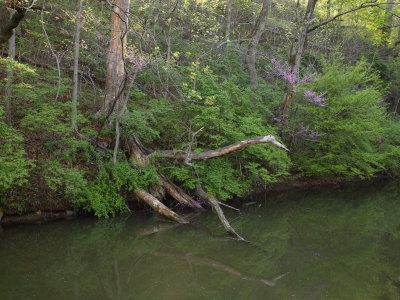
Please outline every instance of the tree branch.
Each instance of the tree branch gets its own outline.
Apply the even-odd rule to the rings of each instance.
[[[371,2],[367,2],[363,3],[359,6],[354,8],[340,13],[329,19],[328,19],[321,23],[309,29],[308,29],[307,33],[309,33],[319,28],[320,27],[325,25],[335,20],[341,16],[345,15],[352,12],[365,8],[372,7],[377,7],[381,5],[387,5],[396,4],[400,4],[400,2],[392,2],[380,3],[376,3],[377,1],[378,0]]]
[[[206,160],[224,155],[238,150],[250,145],[265,143],[270,143],[276,147],[284,150],[289,151],[283,144],[279,143],[273,135],[265,136],[243,140],[227,146],[214,150],[205,151],[200,153],[195,153],[179,150],[180,151],[166,150],[161,150],[153,152],[153,154],[156,153],[161,154],[161,157],[163,157],[186,161],[189,157],[190,160]]]
[[[208,202],[209,202],[212,207],[218,216],[227,233],[238,240],[243,241],[247,241],[237,233],[231,226],[229,222],[224,215],[224,214],[217,200],[211,195],[205,192],[200,184],[201,183],[196,183],[196,192],[200,198],[204,199]]]

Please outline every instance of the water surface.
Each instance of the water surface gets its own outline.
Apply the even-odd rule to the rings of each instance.
[[[107,220],[85,219],[38,225],[21,225],[3,228],[0,234],[0,299],[353,299],[400,299],[400,182],[385,182],[366,186],[354,186],[343,188],[323,188],[323,191],[292,192],[270,195],[261,195],[256,199],[257,203],[243,207],[241,214],[231,211],[226,211],[228,218],[240,234],[253,242],[248,244],[227,239],[217,219],[212,213],[204,213],[194,217],[195,225],[180,225],[162,221],[150,215],[138,213],[130,217],[121,217]]]

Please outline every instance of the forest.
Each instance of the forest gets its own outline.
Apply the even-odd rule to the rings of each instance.
[[[218,215],[228,233],[242,239],[230,225],[221,209],[225,201],[238,198],[285,183],[296,182],[310,183],[361,180],[398,176],[400,172],[400,57],[400,2],[380,0],[373,1],[347,0],[91,0],[0,0],[0,92],[2,100],[0,104],[0,215],[21,215],[49,211],[72,211],[104,218],[148,207],[177,222],[188,222],[180,212],[190,208],[201,209],[209,204]]]

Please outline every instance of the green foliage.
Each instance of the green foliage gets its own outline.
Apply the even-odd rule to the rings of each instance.
[[[31,160],[26,159],[26,154],[24,149],[23,138],[16,130],[6,125],[2,119],[0,119],[0,201],[4,191],[14,186],[20,186],[25,182],[29,171],[34,165]],[[0,116],[2,116],[4,111],[2,106],[0,106]]]
[[[216,71],[222,73],[218,76],[210,66],[200,66],[197,62],[181,69],[186,75],[187,80],[183,84],[183,96],[185,100],[176,103],[177,109],[173,109],[170,114],[164,116],[156,120],[161,124],[168,124],[170,129],[167,135],[170,144],[178,145],[179,149],[186,150],[192,138],[192,133],[203,127],[205,128],[197,136],[191,151],[200,152],[209,149],[216,149],[248,138],[272,134],[276,135],[275,130],[265,122],[271,102],[275,102],[274,93],[269,86],[263,85],[256,93],[246,86],[242,86],[237,76],[228,77],[221,72],[221,65]],[[198,176],[208,192],[212,193],[221,199],[226,199],[235,195],[240,196],[248,192],[253,185],[263,183],[271,183],[276,181],[278,177],[287,174],[290,165],[290,161],[285,152],[270,145],[270,144],[247,147],[226,157],[211,160],[204,162],[194,161],[197,175],[193,174],[187,166],[175,165],[166,166],[164,170],[172,179],[179,181],[189,188],[193,188]],[[177,124],[170,126],[171,120],[179,120]],[[185,137],[178,140],[177,137]]]
[[[293,160],[299,171],[306,175],[335,175],[347,177],[370,177],[384,168],[382,161],[383,156],[378,150],[377,144],[384,135],[383,125],[386,121],[385,109],[382,102],[384,92],[378,74],[371,72],[369,65],[362,61],[353,66],[344,65],[341,61],[325,63],[323,70],[323,76],[316,82],[309,85],[312,90],[326,93],[326,106],[322,107],[315,105],[304,100],[298,104],[296,118],[297,122],[303,122],[322,136],[315,140],[306,142],[298,146],[298,150],[293,156]]]
[[[384,138],[382,138],[383,143],[380,145],[379,149],[383,154],[384,158],[382,163],[385,167],[385,169],[389,174],[398,176],[400,173],[400,122],[397,120],[389,119],[385,124],[384,129],[385,131]]]

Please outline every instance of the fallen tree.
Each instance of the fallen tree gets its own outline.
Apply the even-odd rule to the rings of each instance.
[[[145,148],[140,141],[137,136],[125,142],[131,157],[140,167],[149,162],[147,161],[156,154],[160,157],[169,158],[177,160],[182,160],[193,167],[190,163],[191,160],[206,160],[225,155],[243,148],[247,146],[264,143],[270,143],[276,147],[284,150],[289,151],[283,144],[279,143],[273,135],[268,135],[255,138],[246,139],[218,149],[205,151],[198,153],[193,153],[190,151],[191,147],[186,151],[158,150],[156,151]],[[160,184],[157,192],[147,192],[142,189],[136,189],[134,193],[137,199],[143,201],[153,208],[157,212],[167,218],[180,223],[188,223],[185,219],[163,204],[160,195],[169,194],[173,199],[186,206],[201,209],[201,205],[177,186],[169,180],[163,174],[159,174]],[[234,238],[241,241],[246,241],[233,228],[225,216],[220,206],[220,202],[212,195],[206,192],[198,181],[196,184],[196,194],[207,203],[211,206],[217,215],[228,234]]]

